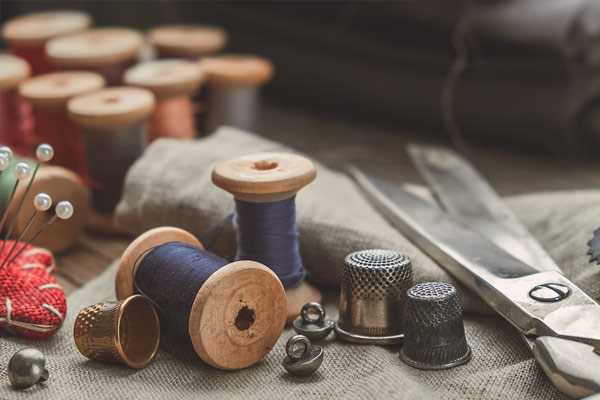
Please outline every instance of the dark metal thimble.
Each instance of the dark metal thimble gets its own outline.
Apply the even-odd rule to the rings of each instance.
[[[355,252],[348,255],[345,260],[345,267],[341,287],[339,310],[340,316],[335,328],[337,337],[343,340],[357,343],[386,345],[400,343],[404,337],[401,316],[406,290],[412,286],[412,271],[410,259],[395,251],[389,250],[374,249]]]
[[[466,341],[463,321],[462,308],[459,302],[456,289],[451,284],[438,282],[419,283],[407,291],[406,306],[403,315],[403,322],[405,330],[404,343],[400,353],[401,359],[410,366],[421,369],[436,370],[449,368],[463,364],[469,361],[471,357],[471,350]]]

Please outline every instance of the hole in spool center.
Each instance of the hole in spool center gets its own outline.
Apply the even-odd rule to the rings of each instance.
[[[253,163],[253,168],[259,170],[268,170],[275,169],[278,165],[278,163],[274,161],[262,160],[261,161],[257,161]]]
[[[236,327],[240,330],[246,330],[250,328],[254,323],[256,318],[254,310],[244,305],[239,311],[236,317],[235,322]]]
[[[118,103],[120,100],[121,99],[117,96],[111,96],[103,99],[103,102],[107,104],[111,104]]]

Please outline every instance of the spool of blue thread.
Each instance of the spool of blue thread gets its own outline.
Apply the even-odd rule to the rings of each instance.
[[[236,205],[233,219],[237,233],[238,250],[236,259],[247,259],[257,261],[269,266],[278,276],[284,285],[288,302],[288,322],[292,321],[299,313],[303,305],[309,302],[321,302],[321,294],[319,290],[310,285],[304,280],[305,272],[300,255],[299,235],[296,223],[295,200],[296,193],[315,179],[316,170],[311,160],[298,155],[286,153],[259,153],[221,162],[213,169],[212,178],[214,184],[234,195]]]
[[[261,360],[274,346],[284,327],[286,319],[286,299],[284,289],[276,275],[267,267],[255,261],[238,261],[230,263],[211,253],[204,250],[203,245],[191,234],[178,228],[161,227],[147,231],[131,243],[122,255],[116,278],[116,293],[118,299],[124,299],[135,293],[143,294],[153,301],[159,311],[162,325],[179,335],[188,337],[198,355],[205,363],[220,369],[233,370],[248,367]]]

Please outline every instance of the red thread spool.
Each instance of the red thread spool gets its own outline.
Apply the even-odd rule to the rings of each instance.
[[[91,25],[92,21],[89,15],[84,12],[64,10],[60,11],[45,12],[29,14],[11,19],[3,26],[2,35],[7,42],[12,53],[25,59],[30,65],[32,70],[32,74],[36,75],[49,72],[52,68],[47,58],[45,51],[46,42],[51,39],[58,36],[75,33],[86,29]]]
[[[197,136],[192,103],[190,96],[199,88],[204,76],[197,63],[183,60],[171,59],[143,63],[129,69],[125,75],[125,84],[141,87],[152,91],[158,101],[151,116],[148,136],[149,142],[161,137],[188,139]]]
[[[222,50],[226,44],[227,40],[227,34],[223,29],[211,26],[195,25],[172,25],[170,26],[161,26],[151,30],[148,37],[150,43],[156,50],[159,58],[184,58],[192,60],[196,60],[200,57],[214,54]]]
[[[18,154],[27,154],[33,141],[30,110],[28,106],[22,102],[18,95],[17,90],[18,85],[30,75],[30,69],[27,63],[22,59],[11,55],[1,54],[0,57],[0,142],[4,145],[8,145]]]
[[[103,76],[109,86],[120,85],[124,74],[125,70],[136,62],[143,43],[143,37],[135,30],[124,28],[100,28],[86,31],[81,33],[53,39],[46,44],[46,51],[50,62],[55,66],[62,69],[77,70],[86,70],[95,72]]]
[[[87,182],[88,175],[81,129],[68,117],[67,102],[73,97],[101,89],[104,85],[104,79],[98,74],[90,72],[72,72],[62,72],[46,74],[27,80],[20,85],[19,91],[22,97],[32,105],[36,136],[41,142],[48,143],[55,148],[55,156],[52,161],[53,163],[70,169],[76,172]]]

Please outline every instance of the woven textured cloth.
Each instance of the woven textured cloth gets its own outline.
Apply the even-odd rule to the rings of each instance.
[[[231,372],[220,371],[202,364],[192,351],[166,332],[157,359],[147,368],[140,371],[88,361],[76,351],[72,336],[73,321],[78,310],[90,304],[114,297],[114,266],[93,282],[68,298],[68,305],[71,311],[63,327],[53,339],[39,344],[39,348],[47,354],[50,379],[47,385],[27,393],[27,399],[116,399],[179,399],[207,397],[214,399],[315,399],[319,398],[478,399],[531,399],[550,400],[563,398],[549,382],[513,328],[498,317],[474,312],[485,310],[478,298],[461,289],[460,295],[467,308],[465,319],[466,337],[473,351],[473,359],[466,365],[446,371],[420,371],[404,365],[399,359],[398,348],[352,345],[334,341],[333,337],[324,342],[325,360],[317,374],[305,379],[288,377],[281,365],[285,342],[293,333],[287,329],[273,350],[262,362],[246,370]],[[234,236],[227,218],[233,207],[231,196],[210,184],[210,167],[216,160],[256,151],[283,150],[282,146],[238,131],[225,129],[208,139],[195,143],[184,143],[162,140],[153,144],[128,175],[124,198],[118,209],[119,221],[134,232],[160,225],[177,225],[197,233],[210,250],[232,257]],[[391,247],[412,257],[416,280],[451,280],[446,273],[399,235],[372,209],[343,174],[319,166],[318,179],[298,195],[297,199],[304,260],[315,281],[335,286],[345,252],[370,247]],[[596,299],[600,297],[600,289],[595,287],[600,269],[588,264],[586,243],[600,219],[600,191],[534,194],[506,199],[508,203],[561,266],[566,274]],[[0,348],[0,361],[5,365],[13,351],[32,342],[8,337]],[[336,294],[327,290],[325,298],[329,317],[336,318]],[[6,384],[0,386],[0,398],[18,398]],[[0,378],[6,383],[5,371]]]

